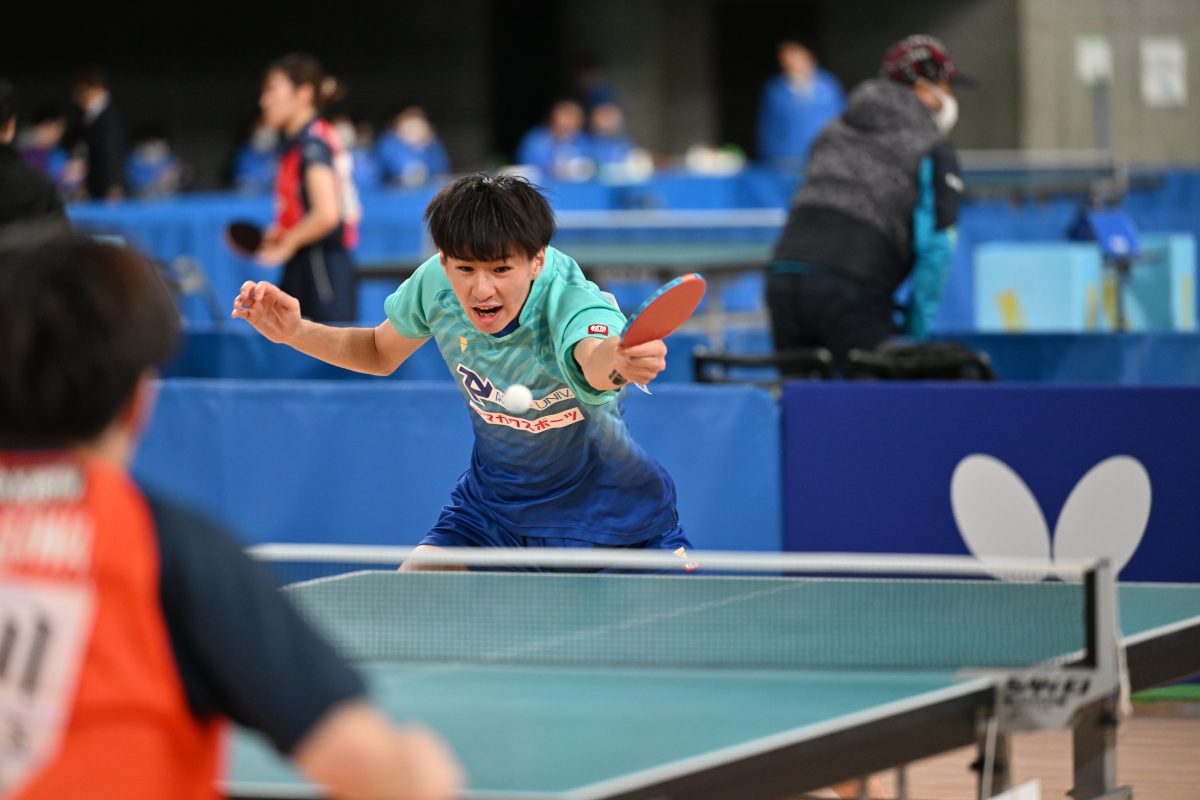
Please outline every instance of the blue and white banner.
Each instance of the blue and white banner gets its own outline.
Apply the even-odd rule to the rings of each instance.
[[[1122,580],[1200,581],[1200,492],[1197,456],[1200,451],[1200,388],[1165,388],[1008,386],[992,384],[805,384],[789,384],[783,395],[785,539],[788,550],[836,552],[973,553],[978,556],[1023,556],[1048,559],[1107,556],[1119,570]]]

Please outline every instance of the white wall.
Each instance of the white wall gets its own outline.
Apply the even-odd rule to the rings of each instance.
[[[1113,76],[1110,93],[1112,147],[1118,156],[1134,163],[1200,163],[1200,3],[1195,0],[1020,0],[1023,128],[1020,143],[1029,148],[1089,148],[1096,145],[1092,91],[1075,76],[1075,43],[1079,35],[1100,35],[1106,37],[1113,51]],[[1141,93],[1141,39],[1146,36],[1164,36],[1180,38],[1188,49],[1187,79],[1189,94],[1188,104],[1180,108],[1150,108],[1144,103]]]

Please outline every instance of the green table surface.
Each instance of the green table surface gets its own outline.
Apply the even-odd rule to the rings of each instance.
[[[726,668],[690,665],[685,656],[679,667],[472,663],[466,659],[404,663],[368,660],[360,664],[375,700],[394,718],[420,720],[444,736],[463,761],[474,798],[558,796],[584,798],[650,773],[672,775],[849,727],[978,690],[988,679],[965,679],[946,669],[832,669]],[[1200,617],[1200,586],[1132,584],[1119,588],[1121,626],[1127,642],[1145,640],[1197,622]],[[306,795],[303,781],[257,736],[239,731],[233,749],[228,783],[241,794]],[[681,590],[715,592],[717,605],[734,604],[755,584],[731,580],[712,588]],[[580,601],[602,616],[608,602],[595,595],[621,582],[583,580]],[[470,585],[442,575],[420,585],[436,598],[463,586],[487,586],[470,575]],[[368,576],[358,582],[364,588],[403,585],[388,577]],[[877,604],[895,585],[872,581],[879,594],[867,600]],[[551,627],[567,625],[575,612],[559,609]],[[786,612],[787,604],[772,601],[766,617]],[[812,590],[827,591],[819,585],[798,591],[814,607]],[[937,636],[936,630],[912,631],[910,637]],[[688,625],[675,614],[667,613],[669,624]],[[778,636],[769,624],[761,635]],[[331,599],[314,593],[322,607]],[[507,598],[519,608],[520,594]],[[337,583],[323,587],[328,595]],[[491,576],[501,586],[506,578]]]

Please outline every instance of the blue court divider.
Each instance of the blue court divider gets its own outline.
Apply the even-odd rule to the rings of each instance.
[[[283,380],[318,380],[378,382],[390,380],[450,380],[451,376],[436,347],[428,343],[420,348],[391,376],[383,377],[362,374],[330,365],[298,352],[287,346],[270,342],[243,321],[238,320],[218,326],[190,325],[185,328],[178,354],[161,370],[164,378],[179,378]]]
[[[222,520],[250,542],[289,541],[404,545],[416,543],[433,523],[468,461],[473,441],[468,412],[456,388],[448,383],[186,380],[161,381],[158,404],[134,467],[135,477],[149,489],[185,502]],[[778,406],[769,393],[748,387],[654,385],[652,397],[632,389],[625,392],[626,417],[637,440],[670,472],[677,486],[681,520],[697,548],[777,551],[782,545]]]
[[[964,202],[957,227],[958,234],[953,263],[934,326],[937,331],[967,331],[972,329],[976,313],[973,263],[977,246],[987,242],[1031,242],[1066,241],[1067,233],[1079,210],[1080,203],[1078,199],[1056,198],[1048,200],[1013,203],[1002,200]],[[1132,189],[1125,197],[1121,205],[1143,233],[1187,233],[1200,242],[1200,170],[1189,168],[1164,172],[1161,186]]]
[[[374,326],[380,323],[386,316],[384,306],[387,297],[394,293],[400,284],[400,280],[372,278],[359,281],[356,302],[356,318],[357,324]]]
[[[975,248],[975,329],[984,332],[1059,332],[1112,331],[1117,329],[1117,277],[1114,269],[1104,264],[1100,247],[1094,242],[1044,242],[1038,243],[992,242]],[[1195,298],[1196,255],[1194,238],[1190,234],[1152,235],[1141,236],[1142,249],[1132,266],[1121,294],[1129,331],[1194,331],[1196,327]]]
[[[1136,549],[1120,577],[1124,580],[1200,582],[1200,492],[1196,491],[1195,453],[1200,452],[1200,428],[1194,423],[1200,388],[1063,387],[945,384],[791,383],[783,393],[785,542],[788,549],[806,551],[939,553],[968,553],[967,538],[983,538],[1011,554],[1046,558],[1070,544],[1062,523],[1065,501],[1078,488],[1075,511],[1092,517],[1091,524],[1070,537],[1101,550],[1100,542]],[[964,468],[979,478],[965,531],[952,511],[951,482],[957,468],[974,455]],[[1151,486],[1148,521],[1142,529],[1128,511],[1137,505],[1136,480],[1128,480],[1127,459],[1137,459]],[[1027,512],[1033,507],[1045,521],[1040,531]],[[997,522],[990,532],[980,520]]]
[[[73,223],[84,230],[125,235],[157,259],[168,261],[186,255],[195,258],[208,278],[224,310],[243,280],[278,280],[280,270],[265,270],[247,260],[235,258],[221,241],[225,223],[238,218],[270,220],[270,197],[245,197],[230,193],[200,193],[152,201],[131,200],[116,204],[97,202],[71,204],[67,211]],[[665,172],[636,187],[597,183],[547,184],[547,195],[556,210],[651,208],[684,209],[755,208],[786,208],[797,181],[796,175],[750,168],[737,175],[719,178]],[[994,241],[1063,241],[1078,210],[1078,201],[1060,198],[1042,202],[971,201],[964,204],[958,225],[958,240],[951,272],[934,328],[941,331],[970,331],[975,320],[974,251],[978,244]],[[421,213],[439,186],[434,185],[410,190],[384,190],[364,193],[360,246],[354,255],[359,265],[389,265],[418,262],[429,250],[422,238]],[[1188,233],[1200,240],[1200,170],[1182,169],[1165,172],[1161,187],[1133,189],[1122,204],[1143,232]],[[183,309],[192,321],[210,321],[212,316],[204,303],[191,297]]]
[[[1200,385],[1200,335],[1182,333],[1151,333],[1147,334],[956,334],[943,337],[987,353],[1000,380],[1057,384],[1159,385]]]
[[[247,380],[323,380],[376,382],[388,380],[423,381],[450,381],[452,376],[435,345],[427,342],[412,355],[390,376],[382,377],[359,373],[326,364],[285,346],[270,342],[242,321],[218,326],[190,325],[185,328],[179,352],[162,370],[163,377]],[[711,347],[710,339],[702,332],[680,331],[668,338],[667,368],[655,381],[656,386],[666,382],[691,382],[693,378],[693,352],[695,347]]]
[[[988,353],[1001,380],[1059,384],[1200,385],[1200,335],[1172,333],[1143,334],[970,334],[942,336]],[[352,380],[374,382],[392,379],[445,381],[452,378],[435,346],[428,344],[418,350],[388,379],[359,374],[324,364],[287,347],[269,342],[242,321],[234,321],[220,326],[187,325],[179,352],[162,372],[165,378],[276,379]],[[667,369],[655,383],[693,381],[693,350],[698,346],[709,348],[720,345],[734,353],[763,354],[771,353],[770,332],[764,327],[729,327],[716,342],[698,331],[679,331],[668,339]],[[738,368],[730,373],[744,380],[772,380],[776,374],[772,369]]]

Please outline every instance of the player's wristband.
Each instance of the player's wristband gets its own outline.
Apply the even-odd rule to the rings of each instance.
[[[615,369],[610,372],[608,378],[614,385],[621,386],[627,383],[627,379],[616,370]]]

